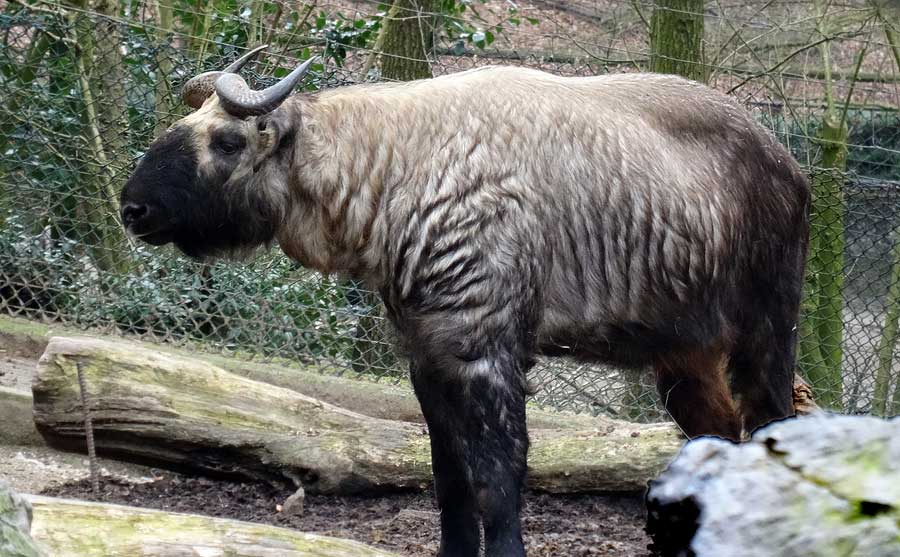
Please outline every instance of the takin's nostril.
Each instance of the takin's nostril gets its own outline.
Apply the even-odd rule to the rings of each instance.
[[[133,224],[147,216],[149,210],[147,205],[143,205],[128,203],[122,207],[122,218],[125,225]]]

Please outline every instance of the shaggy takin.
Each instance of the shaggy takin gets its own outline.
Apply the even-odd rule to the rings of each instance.
[[[559,355],[629,367],[653,366],[664,406],[687,435],[714,434],[733,439],[769,421],[792,415],[791,392],[798,312],[807,246],[810,193],[807,179],[789,153],[737,103],[703,85],[668,75],[628,74],[565,79],[527,68],[487,67],[416,82],[346,86],[313,94],[291,94],[310,62],[263,91],[253,91],[237,73],[258,48],[222,71],[200,74],[184,85],[184,100],[197,110],[176,123],[151,145],[121,193],[122,221],[130,233],[155,246],[171,242],[190,257],[235,257],[276,242],[287,255],[309,268],[359,279],[379,292],[409,352],[411,380],[430,431],[436,494],[441,508],[441,556],[477,556],[483,524],[487,555],[524,555],[519,514],[529,444],[525,420],[526,374],[537,355]]]

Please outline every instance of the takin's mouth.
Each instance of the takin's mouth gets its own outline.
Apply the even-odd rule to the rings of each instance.
[[[133,236],[141,241],[154,246],[161,246],[173,241],[174,237],[174,232],[170,230],[158,230],[152,232],[140,234],[134,234]]]

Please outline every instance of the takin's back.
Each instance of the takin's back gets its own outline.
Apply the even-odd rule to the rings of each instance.
[[[428,267],[421,254],[455,243],[468,234],[474,249],[495,253],[494,262],[526,256],[539,263],[538,272],[546,283],[544,329],[549,337],[578,323],[600,332],[603,324],[643,324],[653,329],[677,318],[694,319],[718,330],[730,317],[717,299],[740,300],[755,274],[777,272],[802,273],[808,193],[807,180],[787,151],[735,101],[705,86],[679,77],[655,74],[615,74],[592,77],[558,77],[537,70],[506,67],[487,67],[410,83],[351,86],[318,94],[315,110],[333,114],[342,123],[333,127],[337,149],[346,149],[341,183],[361,181],[363,188],[384,189],[383,236],[408,268]],[[483,224],[505,218],[508,223],[493,232]],[[469,235],[467,223],[480,220],[480,235]],[[406,290],[417,277],[409,271],[401,278]],[[702,314],[689,315],[685,308],[699,309]]]
[[[612,74],[589,77],[559,77],[535,69],[489,66],[420,81],[345,87],[317,94],[316,112],[331,115],[331,143],[340,151],[333,158],[345,167],[342,183],[377,179],[376,189],[388,188],[395,202],[421,203],[439,192],[470,190],[476,182],[495,194],[509,191],[543,206],[554,200],[576,207],[593,206],[624,221],[642,217],[666,218],[686,236],[698,236],[715,251],[725,249],[736,219],[747,219],[746,211],[763,210],[778,223],[779,212],[786,218],[809,196],[805,175],[783,146],[732,99],[701,84],[675,76],[656,74]]]

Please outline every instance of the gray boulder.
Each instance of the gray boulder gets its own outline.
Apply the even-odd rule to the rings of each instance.
[[[32,508],[29,502],[13,491],[6,482],[0,479],[0,557],[39,557],[41,553],[30,535],[32,516]]]
[[[748,442],[737,444],[717,438],[699,438],[687,443],[663,473],[649,485],[647,531],[653,541],[652,548],[658,555],[709,557],[815,557],[846,556],[875,557],[900,556],[900,418],[886,419],[818,413],[774,423],[755,432]]]

